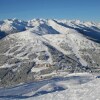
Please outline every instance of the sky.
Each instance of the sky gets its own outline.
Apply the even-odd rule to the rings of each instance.
[[[76,19],[84,21],[95,21],[100,22],[100,0],[0,0],[0,20],[6,19],[15,18],[26,20],[29,20],[35,18],[54,19],[67,19],[74,20]]]

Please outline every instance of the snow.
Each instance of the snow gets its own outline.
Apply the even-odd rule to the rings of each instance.
[[[83,59],[82,58],[79,53],[79,46],[77,46],[73,40],[74,40],[75,37],[76,39],[77,35],[79,39],[82,39],[80,38],[79,37],[76,33],[76,35],[70,34],[68,36],[70,40],[69,41],[71,42],[68,43],[69,45],[72,49],[72,50],[76,55],[80,62],[83,66],[87,66],[87,62]]]
[[[52,20],[48,20],[48,24],[51,26],[60,33],[66,34],[68,32],[69,28],[66,28],[58,24],[56,21]]]
[[[55,39],[54,41],[54,37],[55,36],[50,37],[50,36],[47,35],[46,38],[44,35],[43,40],[44,38],[43,42],[44,40],[47,44],[48,43],[59,51],[63,53],[65,55],[67,55],[69,53],[67,52],[59,46],[59,41],[61,43],[62,40],[63,42],[63,37],[65,36],[61,35],[56,35],[55,37],[58,37],[56,38]]]
[[[7,34],[19,32],[20,31],[24,31],[27,26],[26,24],[27,22],[16,19],[7,19],[2,22],[4,23],[0,23],[1,25],[0,30],[7,33]]]
[[[50,73],[42,75],[40,75],[44,78],[50,76],[48,77],[53,76],[51,77],[57,76],[57,72],[56,71],[52,71],[54,72]]]
[[[0,66],[0,68],[11,68],[14,64],[9,65],[8,63],[3,64],[5,65]]]
[[[74,51],[74,55],[75,53],[80,62],[83,66],[87,66],[86,60],[85,62],[81,57],[79,53],[79,49],[81,48],[77,48],[81,46],[77,46],[77,45],[74,40],[75,39],[77,39],[80,43],[81,37],[82,36],[78,36],[76,32],[77,31],[72,31],[72,30],[70,31],[75,33],[74,34],[72,33],[68,34],[67,37],[67,42],[66,40],[66,36],[63,34],[57,34],[53,36],[51,35],[44,35],[43,38],[48,41],[45,42],[47,42],[54,47],[59,51],[63,53],[65,55],[71,54],[70,53],[66,51],[59,46],[59,44],[66,41],[68,44],[70,48],[71,46],[73,53]]]
[[[12,34],[8,36],[5,38],[3,39],[8,40],[16,40],[11,42],[14,42],[10,45],[10,49],[5,53],[3,54],[6,56],[13,56],[13,57],[21,60],[28,59],[28,55],[33,54],[31,53],[36,53],[39,57],[38,53],[42,51],[45,51],[48,56],[49,54],[49,59],[45,61],[46,60],[42,61],[44,60],[40,60],[37,58],[29,61],[35,61],[37,65],[38,64],[45,64],[47,63],[52,64],[52,60],[51,55],[48,50],[48,49],[43,43],[43,41],[42,36],[37,35],[34,31],[33,33],[33,29],[28,29],[30,30],[27,30],[23,32],[19,32],[15,34]],[[5,68],[10,66],[11,68],[11,65],[9,65],[6,63],[5,65],[1,66],[0,67],[1,68]],[[16,48],[17,46],[18,48],[17,50],[13,52],[8,52],[14,48]],[[20,52],[18,54],[16,55],[13,54],[16,52]],[[23,56],[24,54],[28,54],[24,56]],[[23,51],[21,52],[18,51]]]
[[[94,79],[91,75],[84,73],[77,73],[73,74],[66,76],[70,79],[68,80],[64,80],[59,82],[59,81],[49,83],[38,90],[38,93],[41,93],[36,95],[39,95],[33,98],[34,97],[32,97],[26,100],[48,100],[46,99],[51,100],[99,100],[100,98],[99,93],[100,93],[99,89],[100,89],[99,83],[100,85],[100,80],[98,79]],[[57,90],[54,92],[49,93],[51,92],[49,91],[53,91],[56,86],[58,88],[56,88]],[[41,95],[43,91],[45,91],[48,93]],[[27,95],[32,95],[31,93]],[[59,89],[62,89],[61,92]],[[63,88],[60,88],[61,87]]]
[[[62,76],[63,73],[60,73],[59,76],[51,79],[45,80],[40,81],[26,84],[19,84],[18,86],[10,88],[5,89],[1,88],[0,91],[0,100],[22,100],[20,99],[29,100],[100,100],[100,83],[100,79],[93,75],[88,73],[78,73],[68,74],[63,77],[59,77]]]
[[[42,71],[40,70],[44,70],[48,68],[46,67],[36,67],[38,68],[33,67],[31,70],[31,72],[37,72],[35,73]]]

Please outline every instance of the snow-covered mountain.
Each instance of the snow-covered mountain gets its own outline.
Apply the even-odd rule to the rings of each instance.
[[[0,21],[0,38],[1,36],[0,43],[0,86],[10,86],[15,85],[26,82],[30,82],[51,78],[57,76],[59,72],[71,73],[78,72],[85,72],[98,73],[99,75],[100,69],[100,23],[88,22],[82,22],[78,20],[73,21],[69,20],[65,20],[45,19],[35,19],[28,21],[23,21],[16,19],[6,19],[8,20]]]
[[[0,21],[0,38],[2,38],[7,35],[10,34],[22,31],[26,30],[27,22],[16,19],[5,19],[7,20]]]

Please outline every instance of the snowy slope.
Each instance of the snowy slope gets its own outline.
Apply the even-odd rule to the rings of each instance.
[[[77,72],[85,72],[98,73],[99,75],[100,69],[100,23],[86,22],[82,22],[78,20],[74,21],[61,20],[43,19],[35,19],[28,21],[23,21],[15,19],[7,19],[9,20],[0,21],[0,36],[4,36],[0,40],[0,86],[2,87],[6,87],[18,85],[18,84],[23,83],[37,81],[52,78],[58,75],[60,71],[62,71],[67,74]]]
[[[99,92],[100,86],[100,82],[99,78],[96,78],[96,76],[91,74],[85,73],[76,73],[67,75],[62,73],[61,73],[55,78],[51,79],[37,82],[35,82],[27,84],[21,84],[15,87],[10,88],[6,89],[0,89],[0,100],[22,100],[20,99],[29,100],[60,100],[99,100],[100,98],[100,90]],[[64,77],[61,76],[64,75]]]

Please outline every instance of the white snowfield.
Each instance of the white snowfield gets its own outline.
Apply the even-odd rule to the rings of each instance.
[[[35,82],[27,84],[23,84],[23,83],[18,85],[18,86],[6,89],[0,89],[0,100],[100,100],[100,79],[95,77],[97,76],[92,74],[86,73],[79,73],[67,74],[69,75],[65,74],[64,73],[64,77],[62,77],[63,72],[62,72],[55,78],[50,79],[46,80],[38,81],[40,82]]]

